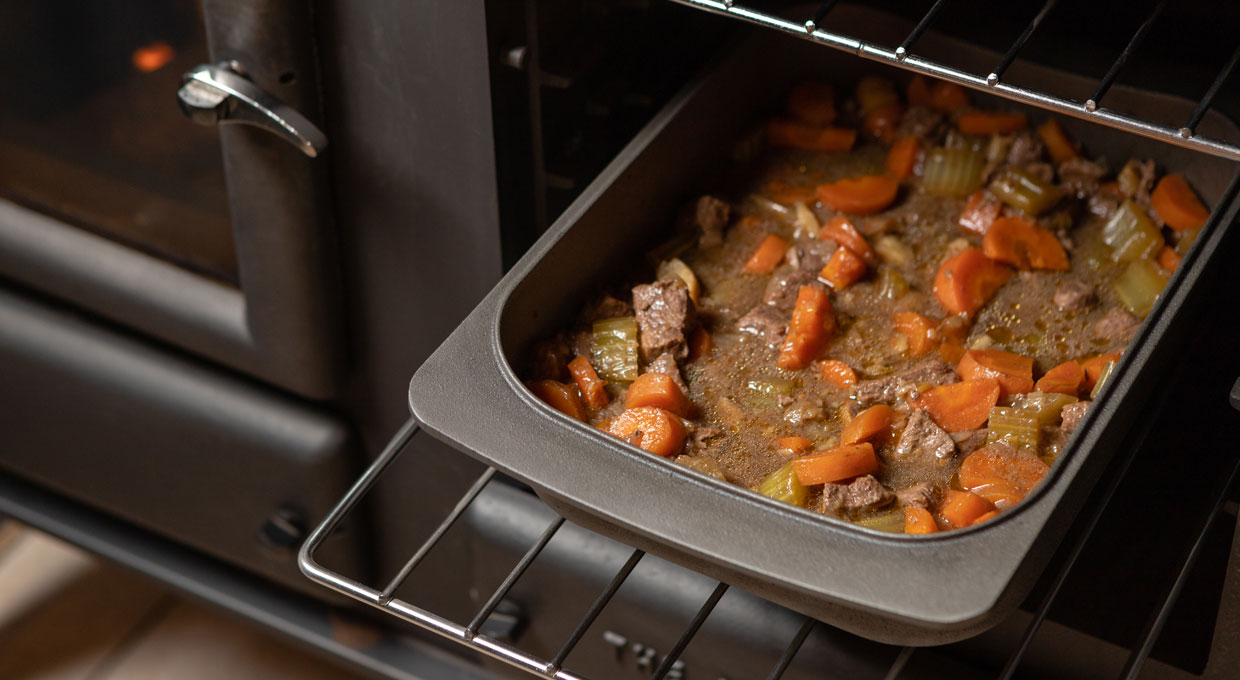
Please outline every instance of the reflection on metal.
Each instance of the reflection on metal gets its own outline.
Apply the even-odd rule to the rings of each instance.
[[[299,113],[249,80],[235,62],[225,62],[214,65],[201,65],[184,74],[177,95],[179,105],[188,118],[201,125],[215,125],[225,123],[238,123],[252,125],[272,132],[295,146],[308,156],[317,157],[327,145],[327,138],[320,129]]]

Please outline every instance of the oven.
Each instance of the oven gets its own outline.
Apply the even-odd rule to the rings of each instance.
[[[1228,357],[1240,318],[1227,300],[1238,273],[1217,266],[1201,277],[1188,337],[1072,521],[1020,607],[997,626],[961,642],[925,647],[883,644],[823,623],[563,518],[524,485],[406,424],[408,379],[551,224],[582,214],[633,157],[629,150],[695,80],[715,72],[737,45],[756,34],[816,54],[931,75],[1198,154],[1240,161],[1240,139],[1211,126],[1206,115],[1240,116],[1234,8],[1204,3],[982,3],[963,0],[815,4],[750,0],[550,0],[384,3],[190,0],[105,10],[58,2],[16,2],[0,11],[4,105],[0,107],[0,424],[0,513],[49,531],[382,678],[638,678],[1233,677],[1240,664],[1240,547],[1234,545],[1240,363]],[[927,49],[937,33],[997,54],[989,71]],[[1186,99],[1185,115],[1121,107],[1125,89]],[[1240,254],[1229,226],[1238,204],[1232,186],[1217,207],[1219,260]],[[1033,87],[1027,77],[1038,64],[1076,77]]]

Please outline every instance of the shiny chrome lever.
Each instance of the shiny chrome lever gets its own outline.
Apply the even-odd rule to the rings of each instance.
[[[213,65],[200,65],[184,74],[177,94],[180,107],[188,118],[202,125],[233,123],[249,124],[273,132],[298,148],[308,156],[315,157],[327,146],[327,138],[321,130],[299,113],[258,86],[246,76],[235,62],[223,62]]]

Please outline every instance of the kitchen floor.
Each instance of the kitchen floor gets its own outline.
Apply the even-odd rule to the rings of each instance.
[[[42,533],[0,519],[0,679],[9,680],[202,680],[224,678],[228,680],[355,680],[358,676],[339,670],[320,659],[195,602],[185,600],[162,587]]]

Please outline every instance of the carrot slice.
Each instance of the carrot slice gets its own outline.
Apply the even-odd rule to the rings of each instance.
[[[814,485],[835,482],[875,472],[878,468],[878,461],[872,445],[867,441],[857,444],[840,446],[818,453],[792,460],[791,465],[799,482],[804,485]]]
[[[1173,248],[1169,246],[1164,246],[1158,253],[1156,259],[1159,266],[1168,271],[1174,271],[1178,266],[1183,257]]]
[[[934,292],[941,305],[951,313],[972,315],[986,303],[1013,274],[1012,269],[987,258],[980,248],[968,248],[944,262],[938,271],[934,283]]]
[[[845,389],[849,386],[857,382],[857,377],[855,372],[844,362],[837,360],[825,360],[819,363],[819,368],[820,376],[825,380],[841,388]]]
[[[771,119],[767,126],[767,141],[773,145],[814,151],[831,152],[848,152],[854,144],[857,134],[855,130],[848,128],[826,126],[820,127],[789,119]]]
[[[679,417],[660,408],[647,406],[625,410],[612,421],[608,429],[609,433],[621,439],[631,441],[644,450],[665,457],[670,457],[680,452],[684,445],[685,431],[683,423]]]
[[[959,130],[966,134],[981,135],[1010,134],[1028,127],[1028,119],[1024,114],[996,111],[969,111],[961,114],[956,118],[956,124]]]
[[[607,382],[599,377],[587,358],[579,355],[568,363],[568,369],[584,398],[586,405],[595,410],[600,409],[607,405],[609,401],[609,397],[605,389]]]
[[[688,357],[689,361],[694,361],[710,353],[713,348],[713,339],[710,333],[703,328],[699,327],[693,333],[690,338],[689,344],[690,352]]]
[[[822,203],[842,212],[861,215],[873,214],[884,209],[894,201],[899,189],[899,182],[894,178],[883,175],[867,175],[858,177],[841,179],[835,182],[818,185],[817,196]]]
[[[649,372],[641,375],[629,386],[625,402],[625,409],[632,409],[642,407],[656,407],[686,418],[692,416],[696,409],[671,376],[656,372]]]
[[[868,113],[862,121],[862,129],[869,135],[882,141],[889,143],[893,141],[904,111],[904,106],[897,101],[880,107]]]
[[[809,80],[800,82],[789,91],[787,102],[787,111],[795,118],[809,125],[816,126],[826,126],[835,121],[836,113],[834,91],[831,85],[825,81]]]
[[[1058,393],[1072,396],[1076,396],[1085,377],[1085,372],[1079,362],[1069,360],[1049,370],[1037,381],[1035,386],[1036,390],[1045,393]]]
[[[881,444],[889,438],[893,411],[891,407],[885,404],[877,404],[854,416],[842,430],[840,442],[844,445],[854,444],[866,441]]]
[[[777,446],[781,451],[790,455],[798,455],[812,447],[813,442],[805,437],[795,436],[785,437],[776,439]]]
[[[1037,128],[1037,133],[1043,142],[1049,155],[1054,163],[1059,164],[1077,157],[1078,153],[1077,148],[1056,118],[1049,118]]]
[[[769,274],[783,259],[789,243],[784,239],[774,234],[768,234],[759,244],[744,265],[744,272],[755,274]]]
[[[962,228],[984,236],[1000,215],[1002,210],[1002,203],[998,200],[983,190],[979,190],[970,196],[958,221]]]
[[[776,364],[781,368],[789,370],[798,370],[807,366],[826,345],[835,329],[835,321],[832,307],[826,291],[818,286],[809,285],[800,287],[786,337]]]
[[[900,312],[893,315],[895,332],[906,337],[908,342],[908,352],[910,356],[917,357],[923,356],[934,350],[937,337],[937,325],[934,320],[914,312]]]
[[[915,167],[920,146],[919,138],[908,136],[900,139],[894,143],[889,151],[886,161],[886,169],[888,173],[897,179],[902,180],[912,175]]]
[[[865,275],[867,268],[865,261],[846,247],[839,247],[834,253],[819,273],[819,277],[825,281],[836,291],[841,290],[861,279]]]
[[[1198,228],[1204,225],[1209,216],[1209,212],[1181,174],[1168,174],[1160,180],[1150,196],[1152,207],[1173,231],[1181,231]]]
[[[1049,471],[1049,466],[1036,456],[1028,453],[1016,452],[1007,447],[987,446],[972,453],[964,459],[958,472],[960,485],[991,502],[996,507],[1002,509],[1015,505],[1032,491],[1042,480]]]
[[[866,240],[848,218],[840,215],[836,215],[827,221],[819,231],[817,237],[823,240],[832,240],[841,246],[848,249],[868,262],[874,261],[876,256],[872,248]]]
[[[538,398],[557,410],[581,421],[586,421],[588,416],[575,387],[549,379],[527,381],[527,386]]]
[[[980,428],[989,417],[990,409],[997,404],[1001,388],[995,379],[981,379],[961,382],[932,388],[922,393],[913,403],[914,407],[925,409],[934,421],[941,427],[950,432],[958,432]]]
[[[968,107],[970,103],[969,95],[961,85],[944,81],[936,81],[931,88],[930,108],[945,114],[950,114]]]
[[[974,493],[949,489],[941,509],[941,514],[945,522],[952,528],[961,528],[969,526],[981,517],[994,510],[994,506],[989,502]]]
[[[921,535],[928,534],[937,533],[939,529],[935,521],[933,516],[927,509],[913,506],[905,506],[904,511],[905,518],[904,531],[907,534]]]
[[[1034,269],[1066,270],[1070,267],[1067,255],[1057,238],[1048,230],[1038,226],[1031,220],[1021,217],[1000,217],[994,221],[983,237],[983,252],[989,258],[1012,265],[1024,270]]]
[[[1034,359],[1017,354],[998,350],[968,350],[964,354],[957,366],[956,370],[963,380],[973,380],[994,379],[999,383],[1001,390],[1000,397],[1032,391],[1035,384],[1032,376]]]
[[[970,526],[981,524],[994,518],[999,515],[999,510],[992,510],[981,515],[974,519]]]
[[[917,106],[930,107],[932,104],[932,99],[931,88],[928,80],[924,77],[920,75],[915,75],[909,82],[906,94],[908,102],[910,106]]]
[[[1081,386],[1082,391],[1091,393],[1101,376],[1106,364],[1120,359],[1121,355],[1118,353],[1111,353],[1097,356],[1080,362],[1085,374],[1085,378]]]

